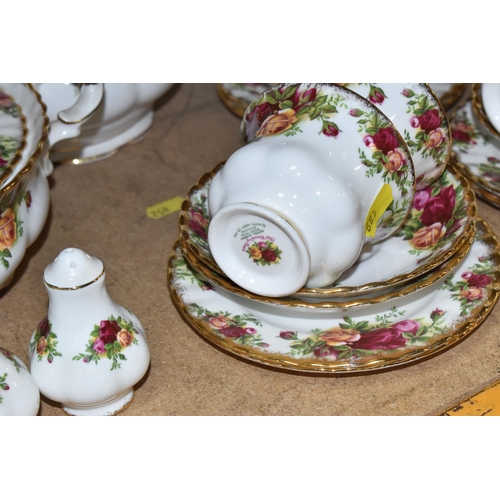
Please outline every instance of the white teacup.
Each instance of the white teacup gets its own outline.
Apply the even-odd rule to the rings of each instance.
[[[496,130],[499,135],[500,133],[500,83],[483,83],[481,86],[481,96],[485,113],[494,130]]]
[[[346,84],[351,90],[368,99],[388,116],[403,136],[413,159],[416,178],[416,189],[420,190],[429,186],[442,175],[451,154],[452,139],[449,123],[445,112],[439,100],[428,85],[424,83],[359,83],[357,84]]]
[[[232,155],[210,185],[208,199],[211,216],[208,238],[211,251],[217,263],[227,276],[243,288],[260,295],[281,296],[292,294],[302,287],[322,287],[334,283],[342,273],[354,264],[365,241],[378,241],[392,234],[400,227],[410,209],[415,187],[413,162],[404,142],[390,121],[375,107],[351,91],[334,85],[315,84],[276,85],[248,107],[242,122],[242,136],[248,143]]]

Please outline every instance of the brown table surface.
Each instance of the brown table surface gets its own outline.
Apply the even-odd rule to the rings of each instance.
[[[158,104],[154,123],[148,135],[141,141],[123,148],[110,158],[83,165],[57,165],[50,178],[51,210],[43,232],[27,253],[10,286],[0,293],[0,345],[14,352],[28,364],[27,350],[32,331],[47,312],[48,299],[42,280],[44,268],[66,247],[77,247],[101,259],[107,267],[106,285],[112,299],[133,311],[145,326],[151,354],[150,370],[136,388],[133,403],[119,415],[430,415],[496,377],[500,371],[500,306],[496,306],[481,327],[460,343],[435,357],[391,371],[343,377],[316,377],[276,371],[242,361],[215,348],[197,334],[182,318],[170,298],[167,283],[167,262],[172,248],[178,237],[178,212],[154,220],[146,215],[146,208],[176,196],[184,196],[201,175],[229,157],[239,146],[239,118],[231,113],[218,98],[214,84],[182,84],[174,87]],[[478,212],[491,226],[496,234],[500,234],[500,211],[478,200]],[[66,415],[58,405],[42,398],[40,416]]]

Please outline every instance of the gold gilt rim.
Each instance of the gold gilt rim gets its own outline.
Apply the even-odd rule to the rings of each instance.
[[[35,89],[32,84],[28,83],[26,85],[35,95],[42,109],[43,121],[42,133],[34,151],[22,169],[5,185],[0,188],[0,197],[15,187],[18,183],[21,177],[31,170],[42,152],[48,138],[49,132],[49,119],[47,115],[47,108],[40,95]]]
[[[224,87],[222,83],[216,83],[215,85],[219,97],[227,108],[232,112],[239,118],[243,118],[248,104],[245,100],[238,98],[233,95],[226,89]]]
[[[441,265],[420,277],[405,283],[399,288],[390,287],[386,292],[374,297],[366,298],[358,297],[348,300],[335,302],[329,301],[311,303],[294,296],[282,297],[269,297],[254,294],[240,287],[224,275],[216,272],[201,262],[187,247],[184,240],[179,239],[179,246],[186,259],[193,269],[201,275],[209,282],[229,292],[249,300],[275,306],[280,306],[292,309],[319,310],[346,309],[378,304],[396,298],[400,298],[417,291],[430,285],[449,273],[462,262],[467,255],[473,243],[476,232],[474,223],[474,230],[467,241],[447,260]]]
[[[469,166],[458,159],[458,156],[454,150],[451,155],[450,164],[452,165],[474,184],[476,192],[479,187],[489,192],[497,192],[497,190],[482,178],[473,173]]]
[[[482,188],[481,186],[473,185],[474,190],[475,188],[476,195],[482,199],[484,201],[490,204],[496,208],[500,208],[500,194],[498,195],[487,190]]]
[[[418,267],[412,272],[396,276],[383,282],[372,282],[357,286],[339,286],[328,288],[302,288],[293,295],[297,296],[315,298],[323,298],[355,295],[378,291],[387,287],[401,284],[419,277],[446,261],[471,238],[474,232],[474,220],[477,214],[477,206],[474,193],[467,179],[459,170],[449,163],[446,168],[455,176],[462,186],[464,199],[468,204],[467,219],[462,234],[447,251],[442,253],[439,257]],[[206,266],[221,275],[225,275],[215,261],[205,256],[197,245],[192,242],[188,231],[187,222],[189,215],[189,210],[192,206],[190,199],[192,195],[206,185],[224,165],[222,161],[212,171],[205,173],[189,191],[182,205],[179,218],[180,230],[180,238],[185,246]]]
[[[486,113],[483,102],[482,97],[482,83],[473,83],[471,87],[471,102],[472,110],[475,116],[480,122],[488,131],[490,133],[497,138],[500,138],[500,134],[492,124],[489,119]]]
[[[499,241],[485,221],[478,217],[477,221],[478,225],[483,225],[486,232],[481,239],[490,242],[494,245],[491,258],[495,262],[497,269],[495,275],[495,286],[490,289],[491,293],[490,297],[475,309],[470,312],[467,319],[453,326],[453,331],[449,333],[444,333],[431,344],[425,346],[409,347],[404,353],[398,352],[379,353],[364,361],[362,365],[353,365],[351,361],[335,361],[327,362],[317,358],[296,359],[285,355],[264,352],[254,347],[247,345],[239,345],[227,338],[219,337],[213,332],[200,320],[191,316],[186,305],[173,285],[173,269],[172,262],[176,257],[177,241],[174,246],[168,264],[167,278],[171,297],[176,307],[187,322],[205,339],[210,343],[238,357],[248,361],[289,372],[318,375],[352,375],[399,367],[422,360],[440,353],[458,343],[470,334],[482,324],[498,301],[500,290],[500,248]]]
[[[448,110],[458,103],[465,93],[469,84],[467,83],[454,83],[448,91],[444,93],[442,97],[437,99],[441,102],[444,109]]]
[[[26,124],[26,120],[25,116],[22,112],[22,107],[8,94],[12,101],[16,103],[20,113],[20,119],[22,126],[22,131],[21,140],[18,148],[8,167],[0,177],[0,184],[7,178],[10,176],[15,169],[14,167],[18,164],[22,157],[22,154],[25,148],[27,143],[26,139],[28,131]]]
[[[49,283],[44,279],[44,284],[48,287],[55,290],[66,291],[70,291],[79,290],[87,287],[98,281],[104,276],[105,272],[105,268],[104,263],[100,274],[94,279],[84,284],[71,287],[59,287],[55,285],[53,285]]]

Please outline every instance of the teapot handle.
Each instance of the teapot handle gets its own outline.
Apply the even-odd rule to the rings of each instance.
[[[80,128],[93,114],[102,102],[104,94],[104,83],[90,83],[88,84],[82,84],[80,88],[80,94],[76,103],[70,108],[58,113],[58,121],[51,122],[48,144],[49,149],[56,143],[64,139],[75,137],[80,133]]]

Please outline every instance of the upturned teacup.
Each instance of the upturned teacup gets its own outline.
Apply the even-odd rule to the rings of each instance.
[[[232,155],[210,185],[208,199],[211,216],[208,238],[211,252],[222,271],[241,287],[259,295],[280,296],[292,294],[302,287],[321,287],[333,284],[344,271],[353,265],[366,241],[379,241],[391,235],[400,227],[411,207],[415,188],[415,179],[413,163],[405,142],[389,119],[373,105],[350,90],[331,84],[279,84],[265,92],[249,106],[242,121],[241,134],[246,144]]]

